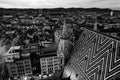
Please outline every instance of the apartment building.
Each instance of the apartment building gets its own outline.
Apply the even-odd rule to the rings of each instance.
[[[20,46],[13,46],[4,54],[5,62],[13,62],[16,57],[16,59],[20,58],[20,53],[19,49],[20,51]]]
[[[30,57],[30,53],[22,53],[21,50],[20,46],[14,46],[10,48],[4,56],[5,58],[5,60],[9,74],[10,77],[19,77],[24,75],[28,75],[32,74],[32,70]]]
[[[18,77],[26,75],[31,75],[32,73],[31,62],[29,58],[28,59],[24,59],[13,62],[9,63],[7,63],[7,66],[10,78],[11,77]]]
[[[59,60],[57,56],[50,56],[41,58],[40,57],[40,61],[41,65],[40,63],[41,67],[41,74],[43,75],[47,74],[51,74],[60,69],[61,69],[59,65]]]

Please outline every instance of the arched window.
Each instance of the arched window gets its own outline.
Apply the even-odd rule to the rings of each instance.
[[[78,74],[76,74],[76,79],[78,76]]]

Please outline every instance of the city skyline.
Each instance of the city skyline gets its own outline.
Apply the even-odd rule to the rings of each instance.
[[[61,0],[0,0],[0,7],[5,8],[56,8],[61,7],[66,8],[75,7],[90,8],[96,7],[101,8],[107,8],[116,9],[120,9],[119,7],[120,1],[120,0],[114,0],[116,1],[110,0],[63,0],[65,1]]]

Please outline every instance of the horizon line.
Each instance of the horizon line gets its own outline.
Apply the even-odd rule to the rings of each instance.
[[[50,7],[40,8],[36,8],[28,7],[30,8],[24,7],[25,8],[21,7],[0,7],[0,8],[7,9],[54,9],[61,8],[65,9],[74,8],[79,8],[88,9],[93,8],[106,9],[116,10],[120,10],[120,9],[110,8],[106,8],[94,7]]]

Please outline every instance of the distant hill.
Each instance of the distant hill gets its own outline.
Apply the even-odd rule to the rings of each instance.
[[[112,9],[106,8],[77,8],[71,7],[73,8],[52,8],[46,9],[48,8],[38,9],[34,9],[30,8],[26,9],[22,9],[18,8],[20,9],[16,8],[0,8],[0,13],[7,14],[16,14],[16,12],[24,13],[28,12],[26,13],[35,14],[36,14],[40,12],[41,9],[43,12],[74,12],[83,11],[92,12],[90,11],[95,12],[111,12]],[[115,9],[114,11],[120,12],[120,11]]]
[[[111,8],[114,10],[120,10],[120,7],[113,7],[115,8]]]

